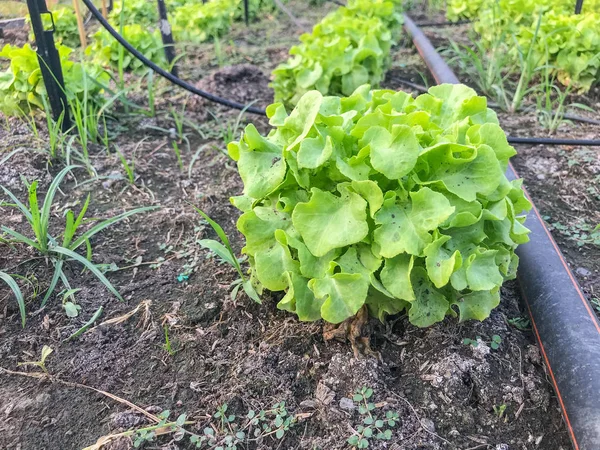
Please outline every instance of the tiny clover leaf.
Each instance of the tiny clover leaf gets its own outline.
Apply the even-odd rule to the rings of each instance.
[[[236,225],[245,238],[252,285],[258,293],[265,289],[285,292],[277,308],[297,314],[300,320],[340,323],[368,305],[369,313],[378,318],[406,311],[411,324],[425,328],[452,316],[461,320],[484,320],[499,303],[501,283],[515,277],[518,263],[515,248],[528,240],[523,213],[532,207],[523,194],[521,180],[509,181],[503,174],[510,157],[515,154],[483,98],[464,85],[439,85],[415,99],[406,94],[360,86],[346,97],[323,96],[319,91],[306,91],[314,80],[326,78],[328,63],[321,61],[300,77],[305,87],[282,99],[298,104],[288,115],[280,103],[268,108],[273,131],[262,137],[254,127],[248,126],[241,140],[227,146],[244,181],[244,195],[231,200],[243,212]],[[362,415],[372,411],[371,392],[366,388],[357,390],[352,398]],[[297,61],[275,71],[276,92],[283,89],[283,73],[295,73],[288,80],[294,85]],[[351,76],[346,77],[345,89],[362,77],[360,69],[350,68]]]

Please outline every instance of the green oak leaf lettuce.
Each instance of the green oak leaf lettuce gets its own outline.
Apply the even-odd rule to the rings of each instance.
[[[322,319],[336,324],[356,314],[364,305],[377,318],[406,311],[412,324],[425,327],[457,314],[460,320],[484,320],[499,303],[499,289],[504,281],[515,277],[518,260],[514,248],[528,240],[523,213],[532,207],[521,189],[521,181],[509,181],[504,174],[509,158],[515,153],[485,100],[465,85],[443,85],[434,87],[415,99],[403,92],[372,90],[365,84],[346,97],[323,96],[319,91],[310,91],[301,97],[289,115],[282,104],[271,105],[267,110],[272,130],[264,137],[250,124],[239,142],[229,143],[228,152],[237,163],[244,186],[243,194],[231,200],[242,212],[237,225],[247,241],[243,251],[250,258],[251,274],[259,288],[286,292],[278,307],[297,314],[300,320],[312,321]]]
[[[316,89],[324,95],[350,95],[358,87],[366,83],[376,85],[382,80],[390,61],[390,48],[396,41],[402,21],[399,2],[386,0],[350,0],[346,7],[341,7],[329,14],[309,32],[300,36],[301,44],[291,48],[289,59],[274,70],[271,86],[274,90],[276,102],[281,102],[287,105],[295,105],[303,94]]]
[[[44,103],[47,99],[47,94],[42,75],[39,60],[36,52],[29,44],[19,47],[6,44],[0,51],[0,61],[9,60],[8,68],[0,72],[0,111],[7,115],[12,115],[16,116],[26,114],[35,109],[44,109]],[[57,48],[63,73],[66,97],[69,102],[77,97],[81,99],[85,94],[91,102],[99,103],[104,102],[102,85],[107,85],[111,77],[97,64],[76,62],[72,60],[73,49],[57,43]]]

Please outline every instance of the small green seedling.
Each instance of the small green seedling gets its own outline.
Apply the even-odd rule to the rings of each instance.
[[[502,341],[501,337],[497,335],[493,335],[490,343],[490,347],[494,350],[496,350],[499,348]]]
[[[192,435],[189,441],[199,449],[206,449],[237,450],[248,440],[261,440],[269,437],[282,441],[286,432],[296,424],[296,418],[289,415],[284,402],[279,402],[270,409],[255,411],[250,409],[245,417],[238,417],[228,413],[228,404],[222,404],[212,417],[220,422],[211,424],[204,428],[201,435]]]
[[[373,389],[364,387],[357,390],[352,398],[354,402],[358,403],[358,412],[363,416],[361,424],[357,426],[354,434],[347,439],[347,443],[358,449],[364,449],[369,447],[370,439],[382,440],[387,441],[391,440],[393,432],[392,428],[396,426],[399,420],[399,414],[394,411],[387,411],[383,417],[379,417],[373,413],[377,407],[374,403],[369,401],[373,394]]]
[[[493,408],[494,412],[499,419],[500,419],[504,416],[507,406],[506,404],[502,404],[498,406],[494,405]]]
[[[231,296],[234,300],[241,286],[246,294],[257,303],[261,303],[260,298],[253,285],[251,279],[247,279],[241,268],[240,262],[233,251],[228,238],[226,234],[220,225],[211,219],[208,215],[198,208],[192,205],[197,212],[205,219],[219,237],[221,242],[210,239],[204,239],[197,241],[200,245],[212,251],[223,260],[235,268],[240,278],[232,283],[233,288]]]
[[[477,347],[478,345],[478,341],[482,339],[481,338],[480,336],[476,336],[476,339],[464,338],[462,342],[465,345],[470,345],[474,347]]]
[[[525,317],[519,316],[514,318],[508,319],[508,323],[512,326],[522,331],[526,331],[530,329],[531,327],[531,323],[529,319]]]
[[[174,356],[177,351],[171,344],[171,342],[169,336],[169,332],[168,327],[165,323],[163,326],[165,342],[163,345],[163,349],[171,356]]]
[[[225,403],[218,407],[216,412],[213,417],[220,420],[220,430],[224,433],[226,430],[226,426],[230,423],[234,422],[236,416],[232,414],[226,414],[228,407],[227,403]]]
[[[497,350],[502,342],[501,337],[497,335],[493,335],[489,344],[490,348],[494,349],[492,350]],[[480,341],[484,342],[480,336],[476,336],[475,340],[468,338],[464,338],[463,341],[462,341],[464,345],[470,345],[474,347],[477,347],[479,343],[478,341]]]
[[[48,374],[48,371],[46,367],[45,362],[48,357],[53,351],[51,347],[44,345],[41,352],[41,356],[39,361],[29,361],[18,363],[17,366],[32,365],[39,367],[44,373]]]
[[[73,318],[78,316],[81,310],[81,306],[76,304],[74,294],[80,291],[82,289],[69,289],[62,292],[63,297],[62,304],[66,314],[69,318]]]

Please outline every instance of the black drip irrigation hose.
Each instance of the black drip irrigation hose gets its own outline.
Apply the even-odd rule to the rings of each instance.
[[[526,226],[531,230],[529,242],[518,247],[516,252],[520,259],[517,277],[521,290],[523,302],[530,315],[533,331],[536,337],[566,423],[567,429],[575,450],[600,450],[600,323],[582,292],[568,265],[534,205],[526,219]],[[439,59],[437,53],[423,47],[423,41],[418,39],[407,29],[413,38],[413,42],[438,83],[456,83],[456,77],[438,77],[434,74],[452,72],[445,62]],[[518,178],[510,162],[505,176],[512,180]],[[555,142],[571,143],[576,140],[551,140]],[[523,141],[527,138],[511,138]]]
[[[446,21],[448,22],[426,22],[416,23],[416,27],[417,26],[421,28],[428,27],[440,27],[455,26],[472,23],[472,21],[470,20],[459,20],[455,22]]]
[[[266,113],[264,109],[246,105],[214,95],[202,90],[175,76],[169,72],[163,69],[151,61],[139,52],[112,27],[93,4],[91,0],[82,0],[85,5],[96,19],[120,44],[145,65],[158,74],[175,84],[192,93],[211,101],[234,109],[243,110],[255,114],[265,116]]]
[[[546,145],[559,145],[582,146],[600,146],[600,140],[583,140],[575,139],[553,138],[538,138],[534,137],[528,138],[514,137],[508,136],[507,139],[509,143],[514,144]]]

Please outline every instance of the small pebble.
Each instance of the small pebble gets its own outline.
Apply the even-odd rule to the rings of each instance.
[[[349,398],[344,397],[340,400],[339,405],[340,409],[349,411],[353,411],[356,407],[356,406],[353,401]]]
[[[422,420],[421,418],[421,424],[424,428],[430,432],[435,432],[435,425],[433,421],[427,418],[423,418]]]
[[[576,273],[584,277],[587,277],[591,275],[591,272],[588,270],[582,267],[580,267],[576,269]]]
[[[315,408],[316,406],[316,402],[312,400],[305,400],[300,403],[300,405],[301,407],[306,408]]]

